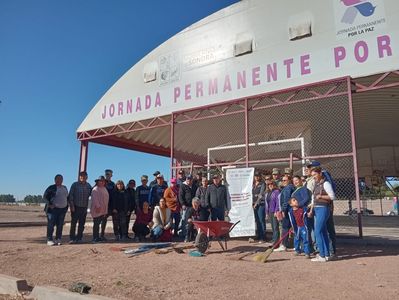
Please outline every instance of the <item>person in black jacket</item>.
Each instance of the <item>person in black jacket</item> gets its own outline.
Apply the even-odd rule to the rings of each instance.
[[[182,207],[182,215],[181,222],[182,236],[185,237],[186,235],[186,228],[187,230],[186,221],[186,216],[187,208],[192,207],[192,200],[195,196],[196,190],[196,186],[193,185],[193,178],[191,174],[188,174],[185,181],[180,185],[179,190],[179,196],[178,198],[180,203]]]
[[[224,218],[228,213],[230,207],[227,195],[227,189],[221,182],[220,175],[215,174],[213,177],[213,183],[207,189],[205,198],[207,205],[211,210],[211,220],[214,221],[219,220],[224,222]]]
[[[129,226],[130,222],[131,214],[134,213],[135,213],[136,209],[136,189],[135,191],[136,184],[135,180],[131,179],[132,180],[129,180],[128,186],[126,190],[127,195],[128,199],[128,211],[126,217],[126,228],[127,238],[129,238],[128,233]]]
[[[113,196],[112,211],[113,222],[114,232],[116,240],[120,240],[125,241],[127,238],[126,221],[126,217],[128,213],[129,203],[128,197],[128,193],[126,192],[124,183],[122,180],[118,180],[116,184],[116,188],[113,192]]]

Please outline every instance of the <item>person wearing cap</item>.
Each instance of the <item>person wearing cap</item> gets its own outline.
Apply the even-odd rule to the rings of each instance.
[[[200,204],[200,221],[208,221],[209,219],[210,213],[210,209],[207,205],[205,195],[206,197],[206,193],[208,186],[208,180],[206,177],[202,177],[202,179],[201,186],[198,187],[196,191],[195,197],[199,198]]]
[[[260,243],[266,241],[266,233],[265,212],[266,214],[265,205],[265,200],[264,196],[265,192],[265,183],[263,182],[261,174],[258,172],[254,172],[254,181],[252,189],[252,198],[253,196],[252,202],[257,230],[256,231],[257,235],[256,238]]]
[[[146,175],[142,175],[141,178],[141,185],[137,187],[136,192],[136,202],[137,200],[136,207],[138,209],[143,209],[143,203],[149,201],[150,188],[148,185],[148,176]]]
[[[230,208],[230,204],[228,200],[227,191],[226,186],[222,184],[221,180],[220,175],[216,174],[212,176],[213,184],[209,185],[205,197],[207,205],[211,210],[211,220],[214,221],[218,220],[223,222],[226,215],[227,216]]]
[[[293,175],[293,169],[291,168],[285,168],[284,171],[284,175],[288,175],[292,177]]]
[[[277,168],[273,168],[272,171],[272,178],[276,183],[277,186],[280,186],[281,176],[280,171],[281,170]]]
[[[128,234],[131,215],[133,213],[135,213],[136,209],[136,192],[135,187],[136,189],[136,183],[134,179],[130,179],[127,186],[126,191],[128,199],[128,211],[126,217],[126,231]],[[130,239],[128,235],[127,234],[127,238]]]
[[[181,207],[179,202],[178,199],[179,189],[177,186],[177,179],[173,177],[170,181],[170,185],[164,192],[164,197],[166,202],[166,206],[171,210],[171,217],[173,221],[174,225],[173,235],[176,237],[178,236],[178,230],[181,217],[180,214]]]
[[[183,169],[181,169],[178,171],[177,180],[177,186],[180,187],[186,179],[185,172]]]
[[[90,212],[93,219],[93,243],[95,243],[103,241],[99,234],[100,229],[100,225],[102,232],[105,232],[106,221],[108,212],[109,194],[105,187],[106,181],[104,176],[99,176],[95,181],[96,184],[92,190],[91,197],[91,207]]]
[[[46,205],[45,209],[47,218],[47,246],[61,245],[61,241],[64,222],[65,215],[68,209],[68,203],[67,199],[68,195],[68,191],[65,185],[63,185],[63,177],[61,174],[57,174],[54,179],[55,184],[48,187],[44,193],[43,197],[46,201]],[[56,231],[55,240],[53,238],[54,227],[56,227]]]
[[[156,183],[157,185],[157,176],[161,174],[160,171],[156,171],[153,173],[154,179],[154,180],[150,182],[149,186],[150,186],[151,189]]]
[[[178,198],[180,202],[182,209],[181,226],[183,238],[184,237],[186,236],[186,228],[187,230],[186,221],[186,216],[187,208],[191,207],[192,203],[192,200],[195,196],[196,190],[196,186],[194,186],[193,181],[193,176],[190,174],[188,174],[185,181],[180,185],[179,190],[179,196]]]
[[[280,190],[276,184],[273,180],[268,180],[267,185],[265,197],[266,206],[266,213],[271,224],[272,230],[272,244],[276,243],[279,239],[280,235],[280,229],[278,217],[278,213],[280,209],[279,204]]]
[[[281,223],[282,231],[281,235],[283,236],[288,232],[291,227],[291,225],[288,213],[289,207],[289,201],[293,192],[294,192],[295,188],[289,175],[284,175],[281,182],[282,184],[282,189],[280,195],[280,211],[283,218]],[[288,242],[288,234],[282,241],[282,242],[279,247],[274,251],[286,251]]]
[[[70,208],[71,213],[70,234],[70,239],[69,243],[78,243],[82,241],[83,235],[84,227],[86,220],[88,204],[91,193],[92,187],[87,181],[88,176],[86,171],[79,172],[79,180],[71,185],[70,191],[68,196],[68,200]],[[76,235],[76,226],[78,222],[78,228]]]
[[[156,176],[156,184],[151,187],[148,200],[151,208],[153,208],[158,205],[160,200],[163,196],[165,191],[168,186],[166,182],[164,181],[164,177],[161,173]]]

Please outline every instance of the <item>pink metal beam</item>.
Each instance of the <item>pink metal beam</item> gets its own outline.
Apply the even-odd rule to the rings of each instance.
[[[361,205],[360,201],[359,180],[358,176],[357,153],[356,143],[355,128],[355,124],[353,110],[352,96],[351,85],[351,80],[349,76],[347,79],[347,84],[348,88],[347,88],[349,107],[349,111],[351,130],[352,149],[353,157],[354,176],[355,184],[355,190],[358,212],[358,217],[359,237],[362,238],[363,236],[362,228]]]
[[[83,171],[87,171],[87,167],[88,151],[88,141],[82,141],[81,143],[80,154],[79,165],[79,169],[78,173]],[[79,179],[79,174],[78,177]]]
[[[248,113],[249,115],[248,104],[248,99],[245,99],[245,154],[246,152],[245,158],[246,156],[245,163],[246,167],[248,168],[249,165],[248,160],[249,162],[249,118]]]

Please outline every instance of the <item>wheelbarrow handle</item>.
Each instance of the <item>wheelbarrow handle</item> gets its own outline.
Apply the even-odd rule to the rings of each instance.
[[[230,229],[228,233],[230,233],[238,223],[242,222],[240,220],[235,223],[233,225]]]

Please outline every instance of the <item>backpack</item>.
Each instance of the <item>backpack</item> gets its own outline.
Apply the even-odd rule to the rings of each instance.
[[[330,173],[326,170],[322,170],[322,173],[326,181],[328,181],[331,185],[334,192],[336,195],[336,185]]]

